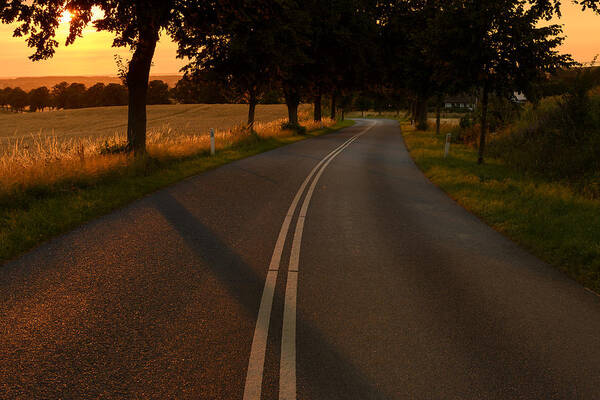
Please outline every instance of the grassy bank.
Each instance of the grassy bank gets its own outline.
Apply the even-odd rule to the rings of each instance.
[[[448,159],[443,159],[443,138],[431,132],[416,132],[409,125],[403,124],[403,133],[408,148],[414,160],[429,179],[440,187],[461,205],[481,218],[490,225],[585,286],[600,294],[600,201],[586,197],[568,185],[522,174],[497,159],[489,159],[483,167],[476,164],[476,150],[464,145],[452,144],[451,155]]]
[[[52,237],[72,229],[94,218],[107,213],[147,194],[193,175],[221,165],[308,138],[332,132],[351,125],[353,121],[334,122],[330,120],[323,129],[314,124],[308,134],[301,136],[279,129],[280,122],[276,121],[259,129],[257,135],[238,133],[222,133],[217,139],[217,154],[212,157],[207,154],[208,143],[205,137],[186,138],[181,141],[165,140],[149,146],[150,157],[143,160],[134,160],[123,154],[109,154],[86,157],[78,161],[76,157],[69,157],[44,166],[34,164],[27,166],[30,174],[8,175],[12,189],[5,185],[0,193],[0,262],[6,261]]]

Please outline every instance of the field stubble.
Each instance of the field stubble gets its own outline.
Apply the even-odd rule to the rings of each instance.
[[[90,108],[30,113],[0,113],[0,153],[17,145],[26,146],[45,138],[51,138],[59,143],[63,141],[72,142],[71,140],[106,139],[125,134],[127,127],[127,107],[98,107]],[[223,130],[231,129],[245,122],[247,118],[248,106],[243,104],[180,104],[176,105],[158,105],[148,106],[147,123],[149,131],[172,131],[180,135],[196,135],[207,132],[211,128]],[[256,121],[264,123],[283,118],[287,115],[286,105],[275,105],[258,105],[256,111]],[[300,111],[308,111],[310,107],[303,104]]]
[[[70,137],[63,135],[32,135],[12,140],[0,155],[0,199],[37,188],[50,186],[58,183],[91,181],[108,174],[121,172],[133,164],[133,156],[113,150],[124,147],[126,140],[125,131],[108,136],[90,134],[80,137]],[[147,148],[149,157],[160,162],[184,158],[208,152],[210,148],[210,139],[207,129],[176,129],[166,122],[159,126],[148,129]],[[212,121],[212,125],[215,129],[216,150],[224,149],[253,137],[242,125],[238,125],[240,116],[233,120],[226,114],[231,114],[232,110],[225,106],[217,106],[221,113],[213,111],[206,119]],[[281,111],[279,107],[264,111],[261,120],[254,125],[255,136],[264,139],[291,136],[293,132],[281,130],[281,126],[285,119],[280,117]],[[335,120],[325,120],[321,123],[315,123],[305,108],[300,114],[301,123],[310,130],[335,125]],[[89,120],[88,125],[93,126],[95,121]],[[195,118],[202,119],[202,113]]]

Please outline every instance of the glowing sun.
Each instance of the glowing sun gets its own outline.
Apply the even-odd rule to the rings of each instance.
[[[64,24],[69,24],[73,16],[69,10],[65,10],[62,14],[59,20],[59,23]]]

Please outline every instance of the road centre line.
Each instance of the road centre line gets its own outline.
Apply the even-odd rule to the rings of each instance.
[[[304,222],[307,212],[309,203],[318,181],[325,169],[334,158],[353,142],[358,138],[358,136],[363,134],[367,131],[365,131],[360,134],[352,138],[328,160],[318,172],[309,189],[301,208],[295,230],[288,271],[298,271],[299,258],[300,252],[300,247],[304,224]]]
[[[289,264],[284,309],[282,336],[280,367],[279,400],[295,400],[297,395],[296,384],[296,321],[298,272],[301,244],[305,220],[310,203],[317,184],[320,178],[327,167],[341,152],[361,136],[366,133],[378,123],[376,121],[360,133],[356,135],[325,162],[313,180],[302,205],[296,225],[292,246]]]
[[[328,154],[313,168],[300,187],[293,200],[284,219],[274,250],[269,267],[262,296],[250,354],[243,399],[246,400],[260,400],[261,395],[264,366],[271,312],[277,278],[283,250],[291,222],[301,197],[311,179],[317,172],[322,165],[334,157],[357,137],[366,131],[366,130],[349,139]]]

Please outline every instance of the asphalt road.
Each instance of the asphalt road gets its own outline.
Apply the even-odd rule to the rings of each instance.
[[[600,399],[600,298],[573,282],[482,223],[453,202],[423,176],[408,156],[397,123],[390,121],[359,121],[356,126],[327,136],[308,140],[230,164],[184,181],[45,244],[17,260],[0,267],[0,399],[260,399],[468,399]]]

